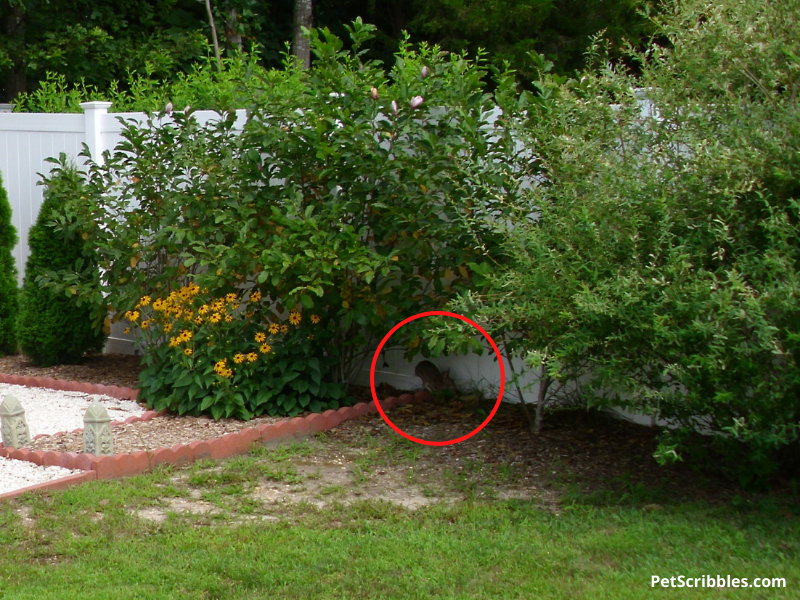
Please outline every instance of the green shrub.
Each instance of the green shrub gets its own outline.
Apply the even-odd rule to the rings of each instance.
[[[555,381],[582,380],[596,403],[620,404],[667,419],[676,429],[659,452],[659,459],[675,458],[696,429],[710,433],[728,457],[727,465],[746,482],[763,481],[780,466],[775,459],[782,450],[796,450],[800,433],[800,216],[800,109],[797,91],[800,87],[800,7],[795,3],[765,3],[754,0],[703,2],[692,0],[672,3],[658,33],[669,42],[669,49],[654,44],[646,54],[629,57],[642,68],[638,78],[610,65],[572,80],[551,76],[540,58],[539,94],[530,100],[527,145],[543,180],[530,189],[512,228],[503,228],[512,258],[501,276],[486,275],[492,283],[488,296],[465,298],[461,304],[502,331],[518,332],[516,351]],[[643,118],[636,87],[643,87],[656,112]]]
[[[21,94],[15,98],[14,112],[69,113],[81,113],[81,102],[102,100],[112,102],[111,112],[128,112],[159,111],[170,101],[178,110],[190,105],[193,109],[232,110],[249,106],[253,88],[265,85],[280,86],[282,78],[279,72],[266,70],[258,65],[258,54],[254,52],[223,59],[224,69],[220,70],[215,60],[209,59],[193,66],[191,71],[178,73],[173,80],[165,80],[155,77],[152,72],[130,73],[124,82],[114,81],[108,90],[102,90],[83,81],[69,85],[64,74],[49,73],[35,91]]]
[[[11,221],[12,212],[2,180],[2,175],[0,175],[0,355],[14,354],[17,350],[16,322],[19,305],[17,278],[17,271],[12,253],[17,241],[17,233]]]
[[[28,245],[30,253],[27,260],[18,321],[18,337],[21,350],[38,366],[50,366],[56,364],[72,364],[80,362],[86,352],[101,350],[106,337],[101,329],[93,321],[96,311],[85,302],[79,302],[75,288],[70,288],[60,295],[38,284],[37,278],[53,270],[72,269],[85,273],[98,270],[96,260],[79,231],[75,230],[66,235],[62,229],[54,227],[54,217],[63,216],[65,205],[70,202],[77,203],[85,196],[81,176],[75,167],[67,165],[62,154],[61,161],[49,178],[45,178],[44,200],[35,225],[29,231]]]
[[[141,397],[155,405],[191,413],[210,409],[214,415],[247,416],[264,412],[286,414],[338,405],[347,387],[384,334],[398,321],[421,310],[440,308],[472,278],[467,264],[498,246],[489,229],[474,217],[486,211],[486,201],[474,193],[479,181],[503,183],[503,171],[493,159],[515,151],[499,119],[497,128],[488,125],[489,112],[496,106],[481,84],[480,64],[424,46],[417,52],[402,46],[389,82],[378,64],[362,61],[361,45],[370,37],[371,27],[356,22],[351,30],[354,52],[342,51],[342,41],[325,31],[310,34],[317,60],[310,72],[288,72],[279,91],[262,89],[242,135],[233,132],[234,115],[202,126],[189,114],[174,112],[171,123],[158,127],[158,114],[147,127],[127,127],[123,144],[91,171],[93,207],[80,217],[82,223],[99,223],[91,235],[106,270],[101,288],[81,291],[101,297],[105,290],[119,315],[139,313],[135,322],[148,345]],[[232,293],[240,305],[223,331],[205,321],[177,324],[148,315],[143,329],[143,295],[163,300],[193,284],[200,290],[191,311],[196,320],[199,308]],[[255,337],[293,314],[305,325],[317,314],[322,324],[309,330],[291,327],[273,342],[274,354],[232,367],[234,354],[252,351]],[[191,357],[183,353],[187,346],[168,347],[177,328],[204,342],[193,346]],[[412,353],[423,347],[418,331],[409,326],[403,341]],[[498,88],[510,98],[512,78],[506,73]],[[226,377],[213,367],[219,363],[234,371]],[[57,285],[65,289],[76,281],[64,276]],[[260,302],[250,306],[254,293]]]

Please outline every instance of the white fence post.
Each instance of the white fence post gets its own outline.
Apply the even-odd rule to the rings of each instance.
[[[85,116],[85,132],[86,142],[91,154],[91,158],[98,164],[103,164],[103,157],[102,155],[104,150],[102,140],[102,125],[104,118],[108,113],[108,109],[111,107],[112,103],[103,101],[94,101],[90,102],[85,102],[80,104]]]

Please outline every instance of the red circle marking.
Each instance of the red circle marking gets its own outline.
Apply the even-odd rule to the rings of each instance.
[[[370,370],[370,389],[376,406],[381,416],[392,429],[402,436],[410,440],[421,444],[433,446],[442,446],[454,444],[468,439],[478,433],[491,421],[498,409],[503,396],[505,380],[505,372],[503,362],[498,347],[486,331],[479,325],[468,318],[458,314],[446,311],[426,311],[407,318],[392,328],[380,342],[372,359]],[[374,376],[377,360],[384,345],[395,332],[404,325],[417,319],[429,316],[446,316],[453,317],[468,323],[478,330],[489,342],[497,357],[500,370],[500,386],[497,400],[489,416],[473,431],[461,437],[452,440],[440,441],[431,441],[419,439],[404,432],[389,419],[380,405],[376,392]]]

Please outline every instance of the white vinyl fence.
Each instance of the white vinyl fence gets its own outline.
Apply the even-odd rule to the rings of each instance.
[[[82,167],[83,161],[78,155],[86,144],[94,161],[101,161],[103,152],[114,148],[121,139],[122,124],[120,118],[146,121],[145,113],[107,113],[112,103],[95,101],[81,104],[84,114],[9,113],[10,105],[0,105],[0,170],[12,209],[12,220],[19,237],[19,242],[14,251],[19,281],[22,282],[28,251],[27,241],[29,229],[36,221],[42,202],[41,174],[49,174],[53,165],[46,162],[47,158],[59,156],[62,152],[73,158],[78,165]],[[219,114],[212,111],[195,111],[194,115],[201,123],[220,118]],[[242,129],[245,119],[245,111],[240,109],[237,113],[236,128]]]

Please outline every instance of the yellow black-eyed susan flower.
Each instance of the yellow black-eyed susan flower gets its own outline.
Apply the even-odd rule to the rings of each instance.
[[[214,313],[209,317],[209,321],[213,323],[217,323],[221,320],[222,316],[218,313]]]
[[[208,305],[204,304],[198,308],[198,313],[202,315],[207,313],[210,309]]]
[[[252,363],[253,362],[254,362],[258,359],[258,355],[256,353],[252,352],[246,355],[247,360]]]
[[[250,294],[249,301],[252,302],[258,302],[261,300],[262,296],[261,292],[258,289]]]
[[[188,356],[192,356],[193,352],[193,350],[192,349],[187,347],[183,351],[184,355]]]
[[[259,351],[264,354],[267,354],[271,352],[272,348],[272,346],[268,344],[263,344],[259,347]]]
[[[239,364],[241,364],[245,359],[245,355],[241,353],[238,353],[234,355],[233,359],[234,363]]]
[[[269,326],[269,330],[270,334],[277,334],[280,330],[280,326],[277,324],[272,324]]]
[[[287,333],[289,329],[289,327],[288,326],[284,324],[285,325],[281,325],[280,328],[281,333]]]
[[[151,297],[148,295],[146,295],[141,298],[140,299],[139,304],[143,307],[149,306],[151,302]]]
[[[226,314],[224,320],[228,323],[232,322],[234,319],[232,315],[228,314]]]
[[[236,301],[237,295],[234,293],[228,293],[225,298],[226,303],[232,303]]]
[[[203,317],[199,316],[198,316],[194,319],[194,323],[199,326],[200,324],[201,326],[204,321]]]
[[[292,325],[299,325],[302,320],[302,316],[299,312],[295,311],[292,311],[289,316],[289,320]]]
[[[260,332],[255,335],[255,341],[258,343],[262,343],[266,341],[266,336],[267,335],[262,332]]]
[[[318,324],[321,322],[321,318],[316,314],[312,314],[310,318],[311,322],[314,324]]]

